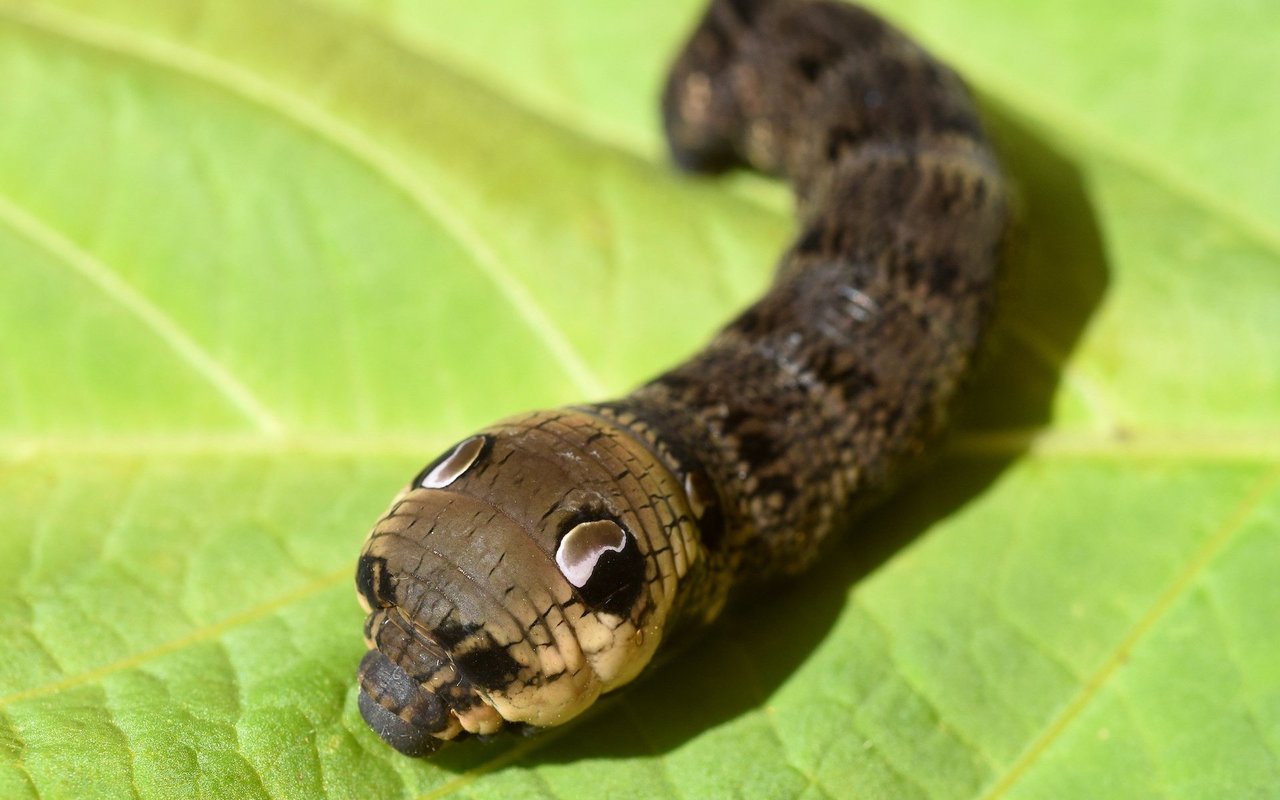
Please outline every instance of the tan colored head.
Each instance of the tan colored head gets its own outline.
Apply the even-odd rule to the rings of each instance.
[[[365,633],[370,650],[360,666],[360,709],[366,720],[386,741],[409,755],[425,754],[461,734],[494,734],[508,722],[538,727],[559,724],[584,711],[599,694],[630,681],[648,663],[666,628],[680,581],[700,555],[683,484],[646,447],[620,427],[594,415],[577,411],[540,412],[496,425],[459,443],[422,471],[398,497],[367,539],[357,570],[357,592],[369,613]]]

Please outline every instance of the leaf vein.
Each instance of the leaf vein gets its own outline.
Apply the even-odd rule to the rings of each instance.
[[[354,564],[348,564],[334,571],[321,575],[291,591],[212,624],[196,629],[185,635],[102,666],[64,677],[48,683],[15,692],[0,698],[0,709],[18,703],[53,694],[83,685],[100,681],[107,677],[204,641],[214,640],[227,632],[265,617],[291,604],[330,588],[340,581],[354,575]]]
[[[1280,464],[1257,480],[1220,526],[1193,556],[1185,569],[1180,572],[1078,692],[1067,704],[983,797],[988,798],[1002,797],[1017,783],[1095,698],[1126,661],[1137,646],[1156,625],[1188,591],[1208,566],[1243,527],[1250,516],[1280,484]]]
[[[283,434],[284,426],[276,415],[242,382],[171,317],[108,265],[32,214],[23,209],[8,196],[0,194],[0,220],[18,234],[51,254],[133,316],[179,356],[181,360],[204,378],[247,418],[264,437],[277,438]]]
[[[406,196],[428,218],[438,223],[469,255],[473,264],[491,283],[581,391],[594,397],[604,393],[601,382],[561,331],[476,228],[398,156],[355,127],[299,95],[251,71],[179,43],[153,38],[104,22],[61,10],[0,7],[0,15],[19,23],[89,47],[121,55],[195,79],[265,109],[344,152]]]

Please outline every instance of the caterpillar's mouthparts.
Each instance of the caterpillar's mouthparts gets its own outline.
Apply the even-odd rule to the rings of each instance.
[[[423,631],[397,624],[398,614],[379,609],[370,615],[371,649],[364,655],[358,670],[359,694],[358,705],[364,719],[379,736],[402,753],[412,756],[429,756],[449,740],[496,733],[503,725],[503,717],[491,706],[490,701],[457,665],[445,645]]]
[[[359,709],[366,722],[383,740],[405,755],[414,756],[430,755],[446,741],[441,735],[453,727],[456,735],[457,720],[453,718],[439,697],[431,692],[378,650],[372,649],[366,653],[359,667]]]

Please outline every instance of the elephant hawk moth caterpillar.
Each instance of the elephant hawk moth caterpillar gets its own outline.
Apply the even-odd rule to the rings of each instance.
[[[692,358],[620,399],[528,414],[498,423],[464,439],[417,475],[376,524],[364,546],[355,575],[369,649],[359,666],[359,709],[371,728],[403,754],[428,755],[449,739],[562,724],[641,673],[671,633],[710,624],[735,592],[805,570],[828,538],[895,483],[938,434],[991,316],[998,256],[1007,221],[1004,183],[970,96],[958,76],[901,33],[862,8],[828,0],[713,0],[675,62],[662,97],[666,134],[676,163],[688,170],[712,172],[742,165],[789,179],[795,191],[800,234],[782,256],[771,288]]]

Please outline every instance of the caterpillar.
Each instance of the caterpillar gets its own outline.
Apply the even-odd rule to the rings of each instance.
[[[771,287],[691,358],[620,399],[532,413],[502,421],[462,440],[422,470],[391,504],[364,544],[355,575],[368,651],[358,667],[359,708],[366,722],[390,745],[408,755],[429,755],[448,740],[559,725],[638,676],[675,632],[695,630],[715,620],[732,596],[808,568],[835,532],[850,529],[858,514],[893,487],[943,429],[949,405],[971,366],[993,309],[998,257],[1007,224],[1005,184],[969,93],[957,75],[896,29],[864,9],[829,0],[713,0],[675,61],[661,101],[673,161],[685,170],[714,173],[741,165],[788,179],[795,191],[799,234],[780,259]]]

